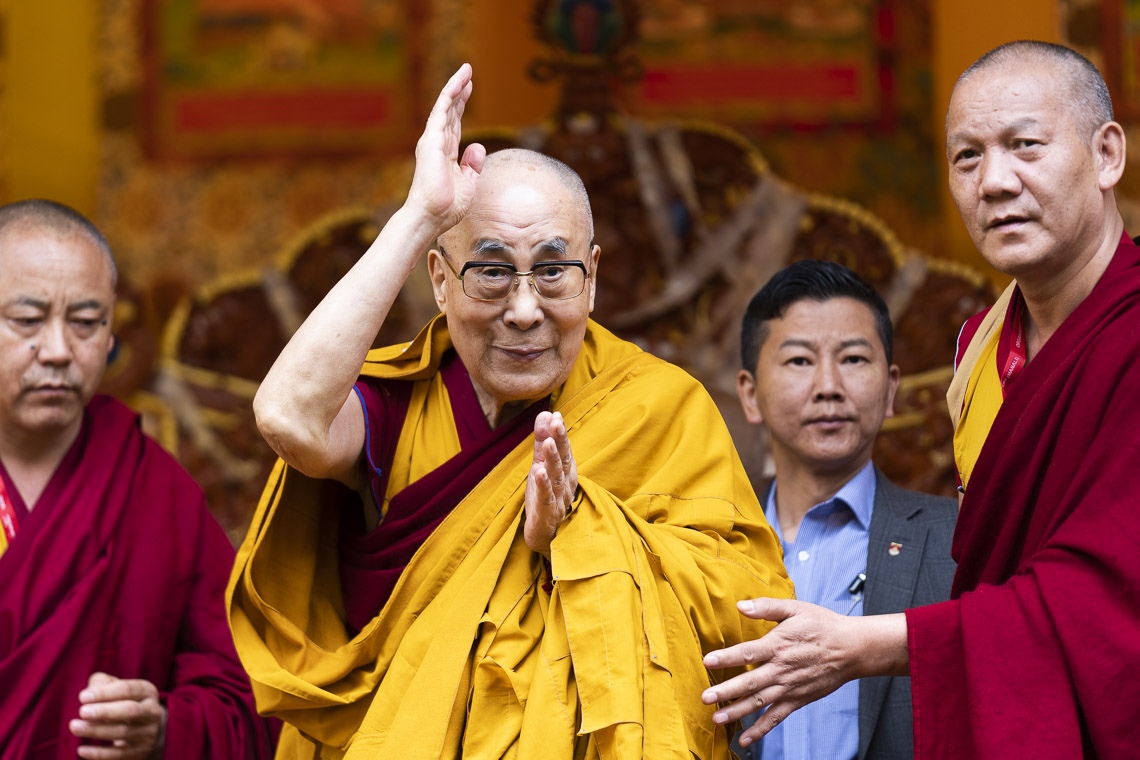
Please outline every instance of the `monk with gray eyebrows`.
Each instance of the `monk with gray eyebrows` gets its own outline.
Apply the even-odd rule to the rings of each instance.
[[[280,457],[239,555],[230,595],[231,625],[262,710],[284,719],[281,756],[446,757],[642,758],[692,754],[728,760],[730,736],[724,729],[709,730],[711,711],[689,687],[711,683],[699,660],[705,650],[760,634],[765,626],[723,613],[746,588],[791,595],[776,545],[714,403],[693,377],[621,340],[591,320],[601,262],[585,188],[573,170],[551,157],[519,149],[487,155],[477,143],[460,152],[461,118],[473,84],[465,64],[442,90],[417,146],[415,174],[406,200],[364,255],[295,333],[260,387],[253,405],[261,431]],[[440,313],[410,342],[369,351],[402,285],[424,257]]]

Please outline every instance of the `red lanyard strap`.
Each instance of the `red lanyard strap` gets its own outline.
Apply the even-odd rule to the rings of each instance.
[[[18,525],[18,520],[14,505],[10,497],[6,486],[2,477],[0,477],[0,526],[3,530],[10,546],[15,536]]]
[[[1023,326],[1022,313],[1024,306],[1019,291],[1014,296],[1010,308],[1012,312],[1011,327],[1007,346],[1008,354],[1001,370],[1000,380],[1004,395],[1007,387],[1022,371],[1027,362],[1026,340]]]

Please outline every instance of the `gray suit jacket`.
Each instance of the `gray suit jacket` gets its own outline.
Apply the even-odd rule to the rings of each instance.
[[[927,495],[903,489],[893,484],[876,467],[876,493],[869,534],[867,569],[863,615],[891,613],[948,599],[956,566],[949,552],[959,505],[955,499]],[[914,755],[910,677],[861,679],[859,693],[859,760],[912,760]],[[890,552],[892,542],[901,545],[896,555]]]
[[[863,615],[900,612],[906,609],[948,599],[956,566],[949,552],[958,508],[957,500],[933,496],[903,489],[893,484],[876,468],[876,491],[869,534]],[[858,760],[912,760],[914,753],[910,677],[860,679]],[[759,753],[751,754],[752,747],[741,750],[734,742],[734,750],[743,758],[759,757]],[[898,544],[898,551],[892,554],[891,543]]]

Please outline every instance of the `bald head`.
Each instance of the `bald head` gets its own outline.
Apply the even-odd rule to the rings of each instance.
[[[1029,40],[1022,40],[1004,44],[983,55],[962,73],[955,86],[955,92],[977,73],[997,68],[1009,68],[1017,65],[1028,64],[1051,67],[1061,74],[1060,85],[1068,89],[1067,100],[1084,136],[1088,139],[1101,125],[1114,120],[1112,102],[1106,83],[1097,68],[1085,57],[1072,49],[1058,44]]]
[[[44,199],[29,199],[0,206],[0,243],[13,232],[30,230],[48,232],[59,238],[78,236],[86,240],[106,255],[110,268],[113,289],[117,284],[117,269],[109,244],[94,224],[79,212],[61,203]]]
[[[557,181],[568,193],[575,211],[587,228],[586,238],[592,242],[594,235],[592,210],[585,186],[579,175],[569,166],[563,162],[548,155],[536,151],[515,148],[502,150],[487,155],[481,174],[481,180],[516,171],[536,170],[546,173]]]

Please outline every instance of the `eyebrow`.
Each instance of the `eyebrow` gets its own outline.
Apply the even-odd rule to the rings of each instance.
[[[1040,120],[1032,117],[1023,117],[1001,127],[1000,134],[1007,136],[1027,129],[1039,128],[1046,125]],[[963,143],[967,143],[972,140],[966,133],[959,131],[948,135],[947,140],[948,154],[950,151],[951,147]]]
[[[500,241],[491,239],[480,239],[473,245],[472,254],[475,258],[492,254],[503,254],[509,251],[508,247]]]
[[[815,351],[819,350],[818,344],[814,341],[808,339],[798,338],[789,338],[782,342],[779,347],[780,349],[798,347],[804,348]],[[839,349],[842,350],[858,346],[873,349],[874,347],[870,340],[863,338],[851,338],[840,341]]]
[[[51,306],[49,302],[30,296],[19,296],[9,302],[4,306],[27,306],[44,311],[49,311]],[[97,299],[86,299],[67,305],[67,312],[72,312],[90,309],[105,309],[107,304]]]
[[[90,309],[105,309],[107,305],[97,299],[87,299],[68,305],[67,311],[70,312],[80,311]]]
[[[476,241],[472,250],[472,256],[476,258],[492,256],[501,256],[510,252],[511,248],[502,241],[484,238]],[[561,237],[554,237],[539,244],[535,250],[540,254],[561,257],[565,256],[569,250],[570,246],[567,240]]]

